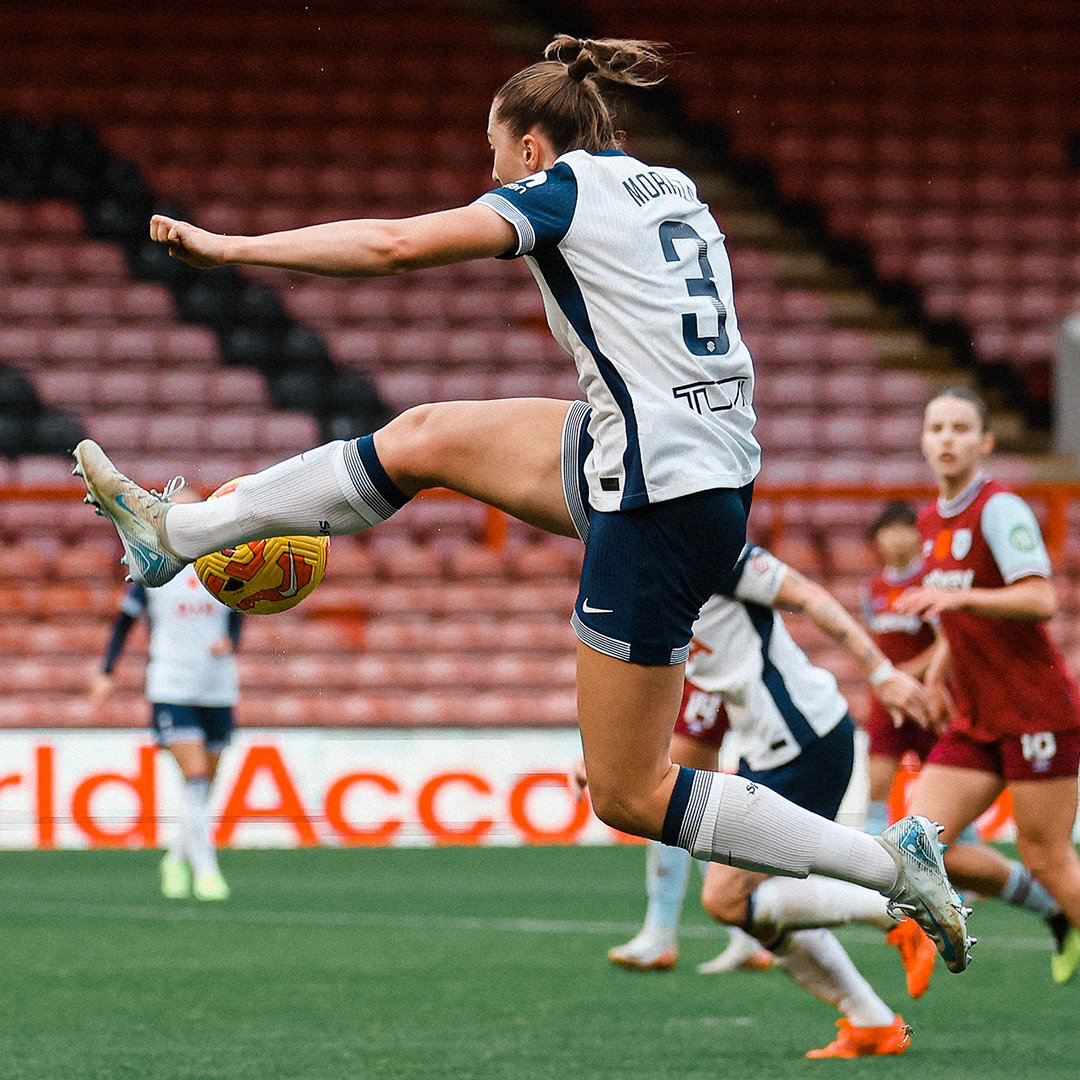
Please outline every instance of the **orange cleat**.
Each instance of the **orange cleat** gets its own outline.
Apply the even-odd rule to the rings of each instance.
[[[825,1047],[808,1051],[805,1056],[810,1059],[837,1058],[847,1059],[874,1056],[899,1055],[905,1053],[910,1043],[912,1032],[911,1028],[898,1013],[891,1025],[880,1027],[858,1027],[851,1025],[847,1018],[837,1021],[839,1033],[836,1039]]]
[[[937,951],[933,942],[912,919],[906,918],[886,934],[886,942],[898,950],[905,971],[907,989],[910,996],[917,999],[923,995],[928,989],[936,960]]]

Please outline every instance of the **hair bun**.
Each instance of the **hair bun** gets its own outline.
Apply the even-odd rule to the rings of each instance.
[[[565,34],[558,34],[544,50],[544,58],[566,64],[568,78],[578,83],[594,74],[601,78],[636,86],[650,86],[662,81],[661,69],[667,64],[668,47],[662,43],[636,40],[612,39],[581,39]]]

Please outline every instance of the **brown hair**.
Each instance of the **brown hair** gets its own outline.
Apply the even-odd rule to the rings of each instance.
[[[941,390],[933,396],[928,404],[942,398],[955,398],[971,404],[975,409],[980,419],[981,427],[984,432],[989,430],[989,413],[987,405],[981,396],[964,386],[953,386]]]
[[[872,541],[880,531],[888,527],[899,524],[915,527],[917,523],[917,515],[909,503],[901,501],[891,501],[884,506],[867,531],[867,538]]]
[[[594,152],[617,148],[618,142],[613,114],[596,85],[599,78],[636,87],[652,86],[663,80],[659,70],[666,64],[666,46],[658,42],[612,39],[579,39],[561,33],[544,50],[545,59],[510,77],[494,96],[495,118],[518,139],[535,126],[540,128],[559,155],[575,148]]]

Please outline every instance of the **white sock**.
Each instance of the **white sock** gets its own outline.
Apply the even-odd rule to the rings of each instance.
[[[218,872],[216,853],[210,834],[209,805],[209,782],[205,778],[184,781],[181,814],[185,840],[184,846],[186,856],[195,874]]]
[[[1012,905],[1026,909],[1046,918],[1056,915],[1061,911],[1060,905],[1039,882],[1035,881],[1028,867],[1015,860],[1010,860],[1010,873],[1008,881],[999,895],[1000,899]]]
[[[678,844],[691,850],[694,856],[751,870],[793,877],[805,877],[813,871],[887,893],[896,883],[897,869],[892,856],[873,837],[805,810],[762,785],[734,775],[696,771],[678,833]]]
[[[669,934],[673,940],[679,924],[692,860],[689,852],[681,848],[666,846],[651,840],[647,845],[646,857],[648,906],[645,918],[645,928]]]
[[[868,804],[864,827],[864,831],[872,835],[879,835],[885,831],[889,824],[887,805],[885,801],[879,800],[871,800]]]
[[[801,987],[820,999],[837,1007],[855,1027],[884,1027],[894,1023],[895,1013],[878,996],[865,978],[861,975],[840,943],[831,932],[822,928],[792,933],[773,950],[777,966]]]
[[[879,892],[846,882],[817,876],[811,876],[802,881],[785,878],[771,878],[758,886],[751,897],[750,912],[751,926],[773,929],[778,933],[790,930],[836,926],[857,922],[868,924],[884,931],[892,929],[897,923],[887,912],[885,899]]]
[[[170,831],[169,839],[166,851],[166,857],[173,861],[182,862],[186,860],[185,843],[185,836],[186,832],[182,816]]]
[[[200,503],[177,503],[166,512],[166,537],[169,547],[181,558],[188,559],[253,539],[284,535],[347,535],[363,531],[387,519],[408,500],[396,487],[379,464],[370,436],[362,440],[336,441],[308,451],[241,480],[234,493]]]

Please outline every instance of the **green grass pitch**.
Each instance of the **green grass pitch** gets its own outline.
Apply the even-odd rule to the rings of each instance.
[[[639,848],[227,851],[222,859],[235,899],[217,906],[163,901],[157,893],[155,852],[0,853],[0,1073],[3,1080],[330,1080],[338,1078],[450,1078],[702,1080],[818,1076],[944,1078],[1074,1078],[1080,1075],[1080,981],[1060,989],[1048,980],[1048,937],[1038,920],[990,902],[977,905],[972,927],[981,939],[971,971],[955,977],[939,965],[930,992],[918,1003],[907,1000],[896,954],[865,928],[839,932],[865,974],[916,1028],[913,1046],[905,1057],[843,1062],[806,1062],[802,1053],[831,1039],[835,1012],[799,991],[777,972],[700,977],[693,966],[718,952],[726,936],[710,927],[694,897],[689,901],[679,969],[671,974],[634,974],[609,967],[603,952],[636,930],[642,910],[643,855]]]

